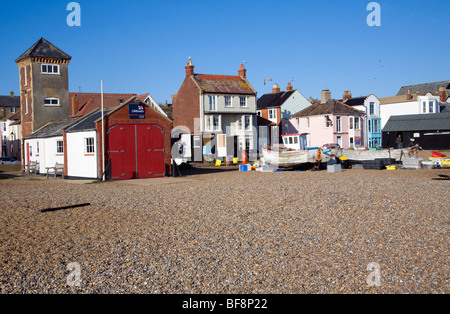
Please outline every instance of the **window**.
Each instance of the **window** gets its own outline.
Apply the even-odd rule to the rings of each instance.
[[[28,84],[28,80],[27,76],[28,76],[27,74],[28,70],[27,72],[27,68],[25,65],[24,70],[24,86],[27,86]]]
[[[231,101],[231,97],[229,96],[225,96],[225,107],[231,107],[232,105]]]
[[[205,116],[205,129],[206,131],[210,131],[211,129],[210,117],[209,116]]]
[[[28,114],[28,105],[29,101],[28,103],[28,97],[26,97],[25,100],[25,107],[26,105],[25,110],[25,114]]]
[[[215,115],[213,117],[213,130],[215,131],[219,131],[221,129],[219,123],[219,116]]]
[[[433,113],[434,111],[434,103],[435,102],[431,101],[429,103],[429,113]]]
[[[240,107],[247,107],[247,97],[240,97]]]
[[[360,119],[359,117],[355,117],[355,129],[358,130],[360,129]]]
[[[245,119],[245,130],[251,130],[251,116],[246,115],[244,119]]]
[[[10,111],[12,112],[10,113],[16,113],[16,107],[11,107]]]
[[[58,140],[56,144],[57,144],[57,154],[62,154],[64,153],[64,149],[63,142],[62,140]]]
[[[36,142],[36,153],[38,156],[40,151],[39,146],[39,142]]]
[[[209,96],[209,110],[212,111],[216,111],[216,96]]]
[[[59,106],[59,99],[55,98],[45,98],[44,101],[44,106]]]
[[[44,74],[60,74],[60,69],[59,65],[55,65],[43,64],[41,66],[41,73]]]
[[[298,144],[298,137],[294,137],[294,144]]]
[[[426,113],[427,105],[425,101],[423,103],[423,113]]]
[[[289,137],[289,144],[293,144],[293,138],[291,137]]]
[[[277,120],[277,110],[275,109],[269,109],[269,120],[273,122],[276,122]]]
[[[241,118],[240,117],[237,121],[237,124],[238,130],[242,130],[243,127]]]
[[[310,118],[307,118],[307,127],[310,128]]]
[[[352,129],[350,130],[354,129],[354,117],[349,117],[349,129]]]
[[[85,138],[85,153],[88,154],[94,154],[95,152],[95,147],[94,138]]]
[[[325,127],[330,127],[332,124],[332,122],[328,115],[324,117]]]
[[[336,117],[336,124],[337,124],[336,128],[338,133],[342,132],[341,117]]]
[[[3,128],[3,132],[6,132],[6,123],[2,123]]]
[[[370,115],[374,115],[375,113],[375,104],[374,102],[370,102]]]

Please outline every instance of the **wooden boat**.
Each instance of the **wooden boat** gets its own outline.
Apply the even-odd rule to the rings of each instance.
[[[264,146],[262,150],[265,163],[271,165],[281,168],[293,168],[305,164],[312,164],[316,163],[316,157],[319,149],[299,150],[295,150],[282,147],[270,147]],[[330,155],[322,152],[322,163],[326,163],[330,159]]]
[[[336,158],[345,157],[351,162],[360,162],[365,160],[386,159],[386,158],[395,159],[397,162],[402,160],[403,157],[406,157],[410,154],[408,150],[397,149],[367,150],[360,150],[344,149],[340,149],[336,151]]]
[[[315,164],[318,151],[319,148],[304,150],[295,150],[283,147],[270,147],[264,146],[262,149],[264,159],[267,164],[282,168],[294,168],[306,164]],[[322,163],[326,163],[332,158],[340,158],[345,156],[350,163],[360,163],[365,160],[386,159],[388,158],[393,159],[397,162],[401,161],[403,157],[407,157],[409,154],[409,149],[400,149],[368,150],[336,149],[338,150],[328,149],[321,149],[322,153]]]

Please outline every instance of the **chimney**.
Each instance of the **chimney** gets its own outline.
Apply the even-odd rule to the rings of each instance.
[[[10,93],[10,97],[14,97],[14,92],[11,91]]]
[[[413,97],[410,90],[408,90],[407,97],[408,102],[409,101],[413,99]]]
[[[289,82],[287,86],[287,89],[285,90],[289,91],[293,90],[292,86],[293,85]]]
[[[79,102],[76,94],[75,93],[72,97],[71,102],[71,112],[72,116],[74,116],[78,113],[79,109]]]
[[[279,93],[281,92],[280,88],[278,84],[274,84],[273,86],[272,93]]]
[[[241,78],[246,79],[246,75],[247,69],[245,69],[244,65],[241,64],[240,69],[239,67],[238,73]]]
[[[351,95],[349,91],[344,91],[343,98],[344,103],[347,99],[348,100],[351,99]]]
[[[448,95],[445,87],[440,87],[439,90],[440,101],[444,103],[447,101]]]
[[[186,67],[185,66],[186,72],[186,76],[190,76],[194,75],[194,66],[192,65],[192,61],[190,57],[189,56],[189,60]]]
[[[330,100],[331,100],[331,92],[328,90],[323,90],[321,94],[321,103],[323,104]]]

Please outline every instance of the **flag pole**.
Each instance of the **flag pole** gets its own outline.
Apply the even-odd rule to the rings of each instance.
[[[105,150],[104,129],[104,104],[103,85],[103,80],[101,80],[101,102],[102,120],[102,170],[103,174],[102,177],[102,181],[105,181],[105,155],[104,148]]]

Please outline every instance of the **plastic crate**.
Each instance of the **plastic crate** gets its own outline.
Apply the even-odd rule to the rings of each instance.
[[[384,162],[380,160],[365,160],[367,161],[363,161],[362,163],[364,170],[381,170],[385,169]]]
[[[334,165],[328,165],[327,168],[327,172],[330,173],[335,173],[342,172],[342,168],[340,164],[336,164]]]
[[[240,165],[239,167],[239,171],[243,172],[247,172],[252,170],[251,169],[250,165]]]

